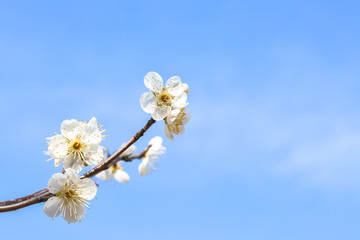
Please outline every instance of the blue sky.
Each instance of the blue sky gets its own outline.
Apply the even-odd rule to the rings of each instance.
[[[4,238],[25,239],[101,238],[142,239],[360,239],[360,115],[358,110],[360,84],[359,1],[100,1],[0,1],[0,101],[2,134],[1,147],[0,201],[29,194],[45,187],[50,176],[58,171],[42,152],[46,150],[45,138],[53,135],[64,119],[88,120],[95,115],[109,134],[103,144],[113,151],[127,140],[145,124],[149,117],[140,107],[139,100],[145,89],[143,78],[148,71],[157,71],[166,79],[177,74],[190,86],[189,103],[192,118],[183,135],[176,137],[174,143],[165,138],[163,122],[158,122],[136,145],[140,151],[154,135],[163,136],[167,152],[161,159],[157,171],[144,177],[137,175],[137,163],[124,165],[132,179],[127,185],[101,181],[97,197],[81,223],[67,225],[60,217],[53,221],[44,214],[41,203],[15,212],[0,214],[0,229]]]

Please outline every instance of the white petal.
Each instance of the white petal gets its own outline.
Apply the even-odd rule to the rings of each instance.
[[[55,158],[54,161],[54,166],[56,167],[61,166],[59,165],[63,162],[63,158],[57,158],[59,159]]]
[[[63,219],[64,219],[69,223],[73,223],[77,222],[77,219],[75,213],[75,208],[69,206],[78,206],[74,204],[70,202],[71,203],[69,203],[65,206],[63,211],[62,214]]]
[[[49,144],[48,147],[48,152],[51,157],[55,159],[63,158],[66,157],[68,150],[68,146],[67,141],[65,137],[61,135],[56,135],[56,136],[49,138],[48,139]]]
[[[167,118],[167,122],[168,124],[172,124],[176,119],[181,111],[181,109],[179,108],[175,108],[175,109],[171,111],[171,112]]]
[[[79,207],[78,205],[76,212],[77,210],[77,220],[80,221],[85,215],[86,211],[85,207],[80,205]]]
[[[67,178],[74,179],[79,179],[78,172],[76,170],[69,168],[65,168],[65,174],[64,174]]]
[[[185,114],[183,118],[182,119],[182,123],[183,125],[189,122],[190,118],[191,118],[191,114],[190,111],[189,111],[186,109],[184,109],[183,112]]]
[[[152,114],[152,118],[157,121],[162,120],[166,117],[167,117],[170,112],[171,112],[171,108],[167,106],[162,106],[164,107],[156,107],[155,111]]]
[[[52,153],[52,157],[55,159],[62,159],[66,157],[68,153],[68,146],[64,144],[60,144],[56,146],[55,145],[53,150]],[[55,162],[55,165],[57,165],[57,162]]]
[[[64,219],[70,223],[74,223],[80,220],[84,217],[86,211],[84,206],[80,204],[75,204],[71,202],[65,206],[65,210],[63,215],[62,216]]]
[[[138,167],[139,174],[142,176],[143,176],[149,173],[149,169],[147,167],[149,160],[149,159],[150,158],[146,157],[142,159],[142,161]]]
[[[165,125],[165,134],[170,140],[174,140],[173,134],[170,132],[167,125]]]
[[[96,177],[102,180],[106,181],[112,179],[114,176],[109,169],[102,171],[96,175]]]
[[[149,92],[145,92],[141,97],[140,99],[140,103],[143,110],[144,111],[147,113],[153,113],[155,111],[156,107],[156,100],[153,94],[154,93]]]
[[[95,117],[94,117],[88,122],[90,123],[85,124],[80,128],[82,129],[81,136],[82,134],[81,140],[86,143],[90,145],[100,144],[103,138],[102,132],[100,130]]]
[[[76,131],[80,124],[77,120],[73,119],[69,120],[64,120],[61,125],[61,134],[71,139],[75,137],[76,135]]]
[[[184,92],[181,93],[181,94],[174,99],[174,102],[173,107],[176,108],[182,108],[186,106],[187,105],[186,100],[187,102],[187,94]]]
[[[163,81],[161,77],[158,73],[154,72],[150,72],[144,77],[144,81],[145,85],[149,90],[157,92],[162,90],[163,85]]]
[[[64,169],[71,169],[78,173],[81,171],[84,166],[83,162],[81,160],[75,159],[74,160],[73,156],[70,156],[64,160],[63,165]]]
[[[84,160],[86,164],[91,165],[95,165],[100,164],[104,157],[104,151],[102,146],[98,145],[94,145],[89,149],[91,149],[89,154],[88,158]]]
[[[152,145],[154,148],[154,146],[158,146],[162,144],[163,143],[163,139],[159,136],[155,136],[157,137],[153,137],[149,142],[148,145]]]
[[[56,173],[52,175],[52,176],[48,182],[48,188],[49,192],[55,194],[60,191],[63,190],[66,182],[67,178],[64,174],[60,173]]]
[[[93,199],[96,195],[97,191],[97,187],[95,183],[92,179],[86,178],[82,179],[81,178],[81,182],[78,184],[78,188],[77,192],[78,196],[84,199],[89,200]]]
[[[118,182],[122,183],[126,183],[130,181],[130,177],[129,176],[126,172],[122,170],[117,170],[114,176],[114,177]]]
[[[61,202],[60,198],[54,196],[54,197],[49,198],[46,202],[44,206],[43,210],[48,217],[54,218],[58,216],[61,212],[59,208],[60,208]]]
[[[174,96],[177,96],[184,92],[185,89],[181,81],[180,77],[176,76],[169,78],[166,84],[166,87],[169,93]]]
[[[87,124],[87,129],[89,130],[93,130],[93,131],[98,129],[98,126],[97,119],[94,117],[93,116]]]
[[[166,148],[163,146],[158,144],[154,144],[148,151],[146,155],[153,159],[157,159],[160,156],[165,153]]]
[[[184,133],[185,129],[186,128],[182,125],[179,125],[176,132],[174,133],[180,135]]]

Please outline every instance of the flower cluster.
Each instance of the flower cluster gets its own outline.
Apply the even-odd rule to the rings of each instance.
[[[95,197],[97,190],[96,183],[92,180],[87,178],[81,179],[73,169],[67,169],[64,174],[62,173],[57,173],[52,176],[48,183],[48,190],[56,196],[49,198],[44,206],[44,212],[50,217],[55,218],[61,213],[63,218],[70,223],[76,222],[81,220],[85,214],[85,206],[89,206],[87,200],[91,200]]]
[[[51,156],[54,161],[55,166],[59,166],[62,162],[64,169],[70,168],[74,170],[78,173],[82,170],[84,166],[99,164],[103,157],[104,153],[103,148],[100,144],[104,136],[101,134],[105,131],[100,129],[94,116],[88,123],[82,122],[73,119],[63,121],[61,125],[61,134],[56,134],[55,136],[47,138],[48,144],[48,150],[46,154]]]
[[[184,108],[188,105],[187,100],[187,96],[189,92],[189,88],[187,84],[181,82],[180,77],[176,76],[169,78],[164,87],[162,78],[157,72],[149,72],[144,78],[145,86],[151,91],[143,93],[140,99],[140,104],[142,108],[146,113],[150,113],[153,119],[157,121],[165,119],[165,133],[168,138],[172,140],[174,139],[173,134],[182,134],[185,130],[184,126],[190,119],[190,112]]]
[[[125,183],[130,181],[130,176],[124,170],[121,166],[120,164],[121,160],[120,161],[111,166],[107,169],[97,174],[96,176],[100,179],[105,181],[114,179],[119,182],[121,183]],[[123,156],[130,156],[135,154],[136,149],[135,145],[131,145],[129,148],[120,155],[120,159]],[[106,161],[110,154],[106,153],[104,160],[105,161]],[[122,147],[126,144],[124,144],[120,147]]]
[[[101,146],[101,142],[105,136],[103,134],[106,130],[102,130],[95,117],[88,122],[80,122],[74,119],[62,121],[60,133],[46,139],[48,144],[48,150],[44,153],[52,157],[48,160],[53,160],[56,167],[63,165],[63,172],[52,175],[48,183],[48,190],[53,196],[49,198],[44,206],[44,211],[49,217],[54,218],[60,215],[69,223],[73,223],[81,220],[84,216],[86,211],[85,207],[89,207],[88,201],[95,197],[97,190],[97,184],[91,179],[87,177],[94,175],[100,179],[105,181],[114,179],[122,184],[130,181],[130,176],[124,169],[121,164],[124,162],[129,162],[135,159],[142,159],[138,167],[139,174],[143,176],[155,170],[158,160],[165,152],[166,148],[162,145],[163,139],[159,136],[152,138],[149,142],[147,148],[138,155],[135,155],[136,149],[135,145],[131,145],[120,154],[110,156],[106,148]],[[189,88],[187,84],[181,82],[180,77],[175,76],[169,79],[163,87],[163,81],[160,75],[154,72],[149,72],[144,79],[145,86],[151,91],[143,94],[140,100],[141,106],[145,112],[150,113],[153,119],[157,121],[161,120],[165,120],[165,135],[172,140],[174,139],[173,134],[182,134],[184,131],[184,126],[190,119],[190,112],[185,108],[187,105],[187,96],[189,92]],[[78,176],[84,167],[99,165],[93,169],[92,175],[88,175]],[[125,148],[125,143],[120,148]]]
[[[138,167],[139,175],[143,176],[157,169],[156,168],[157,162],[160,156],[164,154],[166,149],[162,144],[163,139],[159,136],[153,138],[149,141],[147,149],[141,157],[142,161]],[[129,175],[124,170],[119,163],[123,160],[119,160],[118,162],[110,166],[108,169],[101,172],[96,175],[99,179],[106,181],[114,179],[121,183],[127,183],[130,179]],[[136,149],[135,145],[131,145],[128,149],[121,154],[119,158],[126,156],[131,156],[135,154]],[[109,154],[106,154],[104,161],[108,158]]]

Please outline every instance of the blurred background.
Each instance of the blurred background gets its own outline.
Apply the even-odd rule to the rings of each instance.
[[[157,171],[141,178],[137,171],[138,162],[122,165],[132,178],[127,185],[95,179],[99,184],[97,197],[81,223],[69,224],[60,217],[52,220],[43,213],[43,203],[13,212],[0,214],[1,239],[100,239],[300,239],[360,239],[360,95],[359,1],[277,1],[187,1],[20,1],[0,0],[0,73],[1,149],[0,200],[7,200],[33,193],[45,187],[51,175],[59,171],[43,152],[47,150],[45,139],[58,131],[62,120],[74,118],[85,122],[95,115],[110,135],[102,143],[113,152],[146,123],[150,116],[141,109],[139,102],[141,94],[146,91],[143,78],[149,70],[159,72],[164,79],[177,75],[190,86],[189,103],[192,118],[183,135],[175,136],[175,141],[166,140],[163,122],[158,122],[135,144],[140,152],[151,138],[158,135],[163,137],[167,152],[160,160]]]

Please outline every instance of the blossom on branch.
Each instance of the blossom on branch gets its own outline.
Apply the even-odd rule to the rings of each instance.
[[[106,181],[109,180],[114,179],[121,183],[125,183],[130,181],[130,176],[126,173],[122,167],[121,168],[120,162],[118,162],[107,169],[101,172],[96,175],[99,179]],[[136,146],[135,145],[131,145],[130,147],[123,152],[120,156],[120,157],[125,156],[130,156],[134,154],[136,150]],[[106,161],[109,156],[109,155],[107,152],[103,161]],[[121,145],[124,146],[125,144]]]
[[[0,202],[0,212],[12,211],[38,203],[46,201],[43,210],[47,216],[54,218],[60,215],[69,223],[80,221],[84,217],[86,209],[89,205],[88,201],[94,198],[97,192],[97,184],[89,178],[96,176],[103,180],[114,179],[124,184],[131,179],[121,166],[121,161],[130,162],[136,159],[142,160],[138,168],[139,174],[143,176],[156,169],[158,159],[165,153],[166,148],[162,145],[163,139],[158,136],[150,140],[147,148],[138,155],[134,156],[136,149],[134,144],[156,121],[165,120],[165,135],[173,141],[173,134],[181,134],[185,131],[184,126],[190,119],[190,112],[184,108],[187,104],[187,96],[189,92],[189,86],[181,81],[179,76],[170,77],[164,87],[162,77],[157,72],[149,72],[144,78],[144,83],[150,91],[143,94],[140,99],[140,104],[144,111],[151,114],[151,119],[126,143],[110,157],[108,151],[100,144],[104,136],[103,131],[94,116],[89,122],[80,122],[74,119],[62,121],[60,133],[46,139],[48,144],[48,149],[45,153],[53,159],[56,167],[63,165],[63,172],[52,175],[48,183],[48,188],[27,196],[8,201]],[[79,172],[85,167],[91,165],[98,165],[80,177]]]
[[[182,84],[180,77],[176,76],[172,77],[166,82],[166,86],[163,86],[163,81],[161,77],[158,73],[154,72],[149,72],[144,78],[145,86],[152,92],[147,92],[143,94],[140,99],[140,103],[142,108],[146,113],[150,113],[153,119],[157,121],[161,120],[168,116],[171,110],[175,108],[181,108],[186,106],[188,88],[187,84]]]
[[[102,180],[106,181],[109,180],[114,179],[121,183],[126,183],[130,181],[130,176],[126,173],[122,167],[121,168],[120,162],[117,163],[111,166],[107,169],[97,174],[96,177],[97,177]]]
[[[48,189],[50,193],[56,194],[56,195],[48,199],[44,206],[44,211],[47,216],[54,218],[60,215],[61,212],[63,218],[70,223],[73,223],[79,221],[84,217],[85,213],[85,207],[89,205],[87,201],[92,199],[96,196],[97,189],[96,185],[94,181],[88,178],[81,179],[73,169],[66,169],[65,174],[61,173],[57,173],[53,175],[50,179],[48,183]]]
[[[165,133],[168,138],[172,140],[174,139],[173,134],[181,134],[185,131],[185,127],[184,126],[190,119],[191,115],[189,111],[184,108],[177,108],[173,110],[172,110],[170,114],[165,118]]]
[[[151,139],[148,144],[150,147],[143,158],[141,163],[138,168],[139,172],[140,175],[143,176],[151,172],[152,171],[156,170],[156,168],[157,162],[160,156],[164,154],[166,149],[162,144],[163,141],[161,137],[158,136]]]
[[[50,155],[53,160],[54,158],[54,165],[58,166],[63,162],[64,169],[70,168],[75,170],[77,173],[81,171],[84,166],[99,164],[104,155],[103,148],[100,144],[104,136],[102,133],[106,130],[101,130],[94,116],[88,123],[82,122],[73,119],[63,121],[61,125],[61,134],[58,134],[52,137],[47,138],[48,146],[48,151],[44,154]]]

